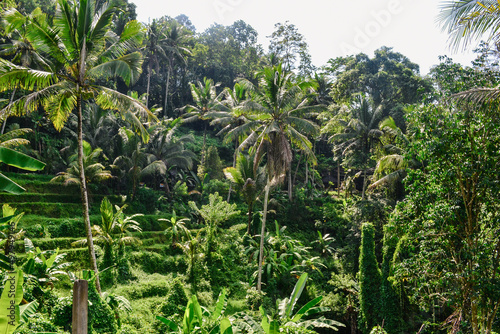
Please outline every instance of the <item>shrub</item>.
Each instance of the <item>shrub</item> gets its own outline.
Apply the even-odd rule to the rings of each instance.
[[[118,330],[115,315],[113,311],[110,307],[101,297],[98,293],[93,281],[89,282],[88,290],[89,308],[88,312],[89,316],[89,333],[100,333],[115,334]]]
[[[360,252],[360,269],[359,274],[360,298],[360,326],[363,333],[369,333],[372,328],[380,322],[381,298],[381,274],[375,254],[374,226],[369,223],[364,223],[362,229],[362,240]]]
[[[169,289],[169,293],[161,304],[154,310],[154,314],[162,316],[166,318],[171,318],[177,316],[177,317],[184,313],[184,307],[187,303],[188,299],[184,289],[184,282],[179,278],[175,278],[171,283]],[[165,324],[157,322],[155,324],[159,333],[166,333],[168,328]]]
[[[166,296],[170,290],[170,286],[168,282],[168,278],[166,276],[165,278],[153,281],[141,282],[137,284],[134,284],[128,287],[126,293],[130,299],[139,299],[157,296],[162,297]]]
[[[88,297],[89,303],[88,316],[88,323],[89,333],[102,333],[115,334],[118,330],[114,313],[110,307],[98,294],[94,282],[89,282],[88,289]],[[51,320],[54,325],[64,328],[65,331],[71,331],[72,315],[72,297],[63,297],[58,300],[57,304],[53,308]]]
[[[31,334],[41,332],[64,333],[62,330],[55,325],[48,319],[43,315],[39,313],[36,313],[28,318],[28,322],[24,324],[16,330],[16,334]]]

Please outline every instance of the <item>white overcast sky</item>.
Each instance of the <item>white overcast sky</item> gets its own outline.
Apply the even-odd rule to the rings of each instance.
[[[473,52],[461,53],[454,53],[449,49],[447,41],[448,37],[436,23],[440,1],[434,0],[316,0],[298,1],[294,0],[129,0],[137,5],[138,20],[146,23],[150,20],[166,15],[174,17],[180,14],[186,14],[200,33],[215,22],[227,26],[240,19],[251,25],[259,33],[259,42],[267,52],[269,40],[268,36],[273,32],[275,24],[287,21],[296,26],[308,44],[313,63],[317,66],[325,65],[330,58],[363,52],[372,57],[373,51],[383,46],[388,46],[408,57],[412,61],[420,65],[420,74],[427,74],[431,66],[439,63],[438,55],[448,55],[456,61],[468,66],[474,57]]]

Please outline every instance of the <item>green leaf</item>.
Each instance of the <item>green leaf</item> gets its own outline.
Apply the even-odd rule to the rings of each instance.
[[[25,188],[22,187],[13,181],[2,174],[0,172],[0,190],[15,194],[20,194],[24,192],[25,192]]]
[[[291,314],[296,303],[300,297],[303,290],[306,284],[307,278],[308,278],[308,274],[307,273],[303,273],[300,277],[296,284],[292,293],[290,296],[290,300],[287,306],[285,311],[285,315],[289,318],[291,318]]]
[[[0,161],[12,166],[26,170],[31,171],[37,171],[41,170],[45,167],[45,163],[21,153],[5,147],[0,147]]]
[[[38,305],[39,305],[37,301],[36,300],[27,304],[19,306],[20,318],[20,323],[24,323],[28,322],[29,318],[34,315],[37,311]]]
[[[323,296],[320,296],[310,301],[299,310],[292,319],[293,322],[296,322],[301,319],[302,316],[308,311],[320,302],[323,298]]]
[[[227,318],[222,318],[220,324],[220,333],[223,334],[233,334],[232,327],[230,320]]]
[[[4,289],[0,298],[0,334],[10,334],[14,332],[19,323],[20,316],[19,311],[19,303],[21,302],[23,294],[22,285],[23,284],[22,271],[18,269],[16,271],[9,274],[5,284]]]
[[[172,321],[161,316],[158,316],[157,314],[156,318],[168,326],[169,326],[170,329],[174,331],[178,331],[178,326]]]
[[[223,288],[219,295],[214,312],[212,314],[212,320],[217,320],[221,315],[224,310],[226,294],[226,290],[227,289]]]

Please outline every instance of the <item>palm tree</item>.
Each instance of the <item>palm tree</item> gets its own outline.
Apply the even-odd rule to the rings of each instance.
[[[148,107],[150,91],[151,76],[153,67],[157,73],[159,69],[160,60],[166,58],[165,51],[159,42],[161,37],[161,32],[157,21],[153,19],[153,21],[147,28],[147,38],[146,45],[144,48],[145,58],[147,65],[148,72],[147,75],[146,102],[146,107]]]
[[[140,52],[130,52],[141,45],[143,25],[135,21],[128,22],[121,35],[114,34],[110,29],[113,17],[117,8],[109,2],[102,2],[98,8],[93,0],[83,0],[73,3],[66,0],[58,0],[53,26],[44,21],[35,19],[29,22],[29,39],[35,50],[50,57],[53,64],[48,71],[35,70],[24,66],[19,66],[0,58],[0,91],[20,88],[32,92],[18,99],[0,112],[4,113],[21,114],[35,110],[39,104],[43,105],[56,129],[61,130],[70,114],[75,110],[78,121],[78,164],[80,171],[80,183],[83,211],[92,269],[98,274],[89,216],[89,207],[85,173],[83,166],[83,105],[86,100],[93,99],[101,108],[118,110],[126,118],[136,124],[142,135],[144,140],[148,140],[148,135],[135,113],[151,118],[155,118],[143,104],[134,99],[115,90],[97,84],[98,80],[104,80],[114,77],[121,77],[127,85],[137,80],[141,72],[142,58]],[[100,285],[97,275],[96,286],[100,293]]]
[[[225,134],[224,141],[228,143],[233,140],[235,146],[235,150],[233,156],[233,169],[236,165],[236,161],[238,156],[240,141],[243,137],[241,133],[233,132],[233,129],[241,128],[243,124],[248,123],[247,111],[243,110],[243,107],[248,98],[248,93],[244,86],[239,83],[235,83],[232,90],[226,87],[223,92],[225,97],[222,103],[230,109],[226,111],[213,112],[209,114],[213,119],[209,125],[219,125],[224,127],[217,133],[217,136]],[[229,202],[232,190],[232,185],[231,183],[228,193],[227,202]]]
[[[190,82],[191,92],[195,105],[187,105],[183,107],[183,111],[187,112],[184,122],[190,122],[198,120],[206,121],[211,118],[211,113],[219,111],[228,111],[227,107],[221,103],[223,93],[217,95],[216,90],[220,83],[214,84],[212,79],[203,78],[203,83],[198,81],[196,85]],[[204,126],[203,143],[201,164],[203,164],[206,153],[206,137],[207,123],[205,122]]]
[[[100,206],[101,218],[100,224],[93,226],[92,230],[96,243],[102,244],[104,248],[103,263],[104,268],[108,268],[116,264],[124,253],[124,247],[126,244],[141,243],[140,239],[127,234],[132,231],[142,232],[140,225],[134,218],[143,215],[141,214],[133,214],[135,215],[125,217],[123,212],[126,208],[126,204],[121,207],[115,206],[115,210],[109,200],[105,197],[102,201]],[[83,245],[87,243],[87,239],[83,239],[73,243],[73,245]],[[113,255],[115,246],[118,246],[118,256]]]
[[[378,128],[378,126],[383,109],[382,105],[374,106],[367,97],[357,95],[349,106],[350,118],[346,124],[345,122],[343,132],[334,134],[330,139],[339,143],[337,148],[342,151],[342,157],[344,157],[344,163],[359,167],[363,170],[362,201],[365,197],[367,181],[366,176],[371,149],[378,140],[382,133]]]
[[[83,167],[85,174],[85,184],[96,183],[102,182],[113,177],[110,171],[105,169],[105,167],[99,160],[103,152],[101,148],[92,149],[91,145],[87,142],[83,140]],[[66,185],[75,184],[81,185],[80,173],[78,163],[78,155],[74,154],[70,158],[71,163],[66,172],[61,172],[56,175],[50,182],[62,182]]]
[[[410,143],[399,127],[395,123],[392,117],[389,116],[380,122],[379,129],[385,133],[381,138],[382,146],[382,156],[378,158],[373,177],[375,182],[370,185],[367,190],[371,190],[380,186],[392,186],[392,188],[406,176],[406,168],[410,165],[405,156],[406,151],[405,148]],[[389,138],[387,141],[383,142],[385,138]],[[395,145],[398,143],[403,145]]]
[[[499,32],[500,24],[500,3],[495,0],[484,0],[480,1],[474,0],[448,0],[441,3],[441,10],[438,19],[441,23],[443,30],[447,31],[450,35],[450,43],[453,48],[457,50],[462,43],[464,48],[470,45],[473,41],[481,39],[486,34],[487,40],[493,42],[498,45],[500,38]]]
[[[299,148],[315,164],[315,159],[311,143],[306,135],[314,134],[318,127],[312,121],[296,116],[305,112],[318,109],[307,105],[307,99],[303,97],[303,92],[300,85],[292,82],[292,73],[283,73],[282,64],[265,68],[257,74],[259,84],[258,88],[248,81],[242,81],[252,92],[254,98],[244,107],[254,111],[250,121],[241,127],[251,129],[250,134],[240,146],[244,147],[252,143],[256,148],[255,162],[258,162],[265,152],[267,159],[267,180],[265,190],[263,219],[262,223],[259,262],[257,290],[261,292],[262,260],[268,199],[270,186],[280,182],[290,167],[292,156],[291,143]]]
[[[146,164],[148,155],[144,146],[139,136],[132,130],[125,128],[121,128],[118,133],[121,139],[121,146],[122,154],[115,158],[111,167],[121,175],[119,176],[125,176],[127,179],[132,181],[132,194],[131,199],[133,200],[135,197],[142,169]]]
[[[257,168],[254,168],[254,154],[247,156],[243,154],[240,154],[237,159],[236,166],[227,168],[224,171],[225,176],[234,183],[241,194],[248,207],[248,219],[247,234],[251,235],[251,226],[253,218],[253,210],[254,206],[265,187],[267,178],[265,168],[261,167],[257,163]]]
[[[37,52],[36,52],[28,39],[28,32],[27,30],[28,24],[32,19],[36,18],[40,20],[46,20],[45,15],[39,10],[34,10],[28,17],[18,16],[15,11],[9,10],[4,16],[5,20],[1,23],[4,27],[4,32],[7,38],[8,42],[4,44],[0,45],[0,57],[11,57],[11,62],[25,66],[31,66],[40,69],[45,69],[49,67],[48,61]],[[4,118],[0,133],[3,135],[7,121],[7,117]],[[16,93],[16,89],[13,89],[10,100],[10,103],[12,103]]]
[[[170,232],[172,236],[171,239],[171,247],[178,243],[179,236],[181,240],[185,235],[191,234],[185,224],[191,220],[185,217],[178,217],[174,209],[170,219],[159,218],[158,221],[165,222],[167,226],[164,232],[167,236]]]
[[[163,121],[150,129],[152,139],[147,146],[148,157],[147,164],[142,170],[141,175],[153,175],[155,178],[157,174],[163,177],[166,191],[170,192],[168,185],[168,173],[171,168],[176,167],[180,169],[192,169],[193,161],[196,157],[194,153],[184,148],[184,145],[193,141],[192,135],[185,135],[181,137],[175,137],[174,135],[180,123],[180,119],[177,119],[172,122],[168,121]]]
[[[167,115],[168,98],[170,78],[176,62],[180,62],[185,65],[187,65],[186,56],[191,55],[191,51],[187,47],[188,44],[191,38],[191,32],[182,25],[177,22],[177,20],[171,20],[168,24],[168,26],[164,36],[165,38],[160,41],[161,46],[165,52],[166,59],[168,60],[165,94],[164,107],[164,115]]]

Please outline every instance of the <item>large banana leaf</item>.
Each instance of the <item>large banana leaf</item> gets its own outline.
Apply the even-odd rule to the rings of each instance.
[[[36,171],[41,170],[45,167],[44,163],[27,155],[24,154],[5,147],[0,147],[0,161],[9,165],[22,169],[30,171]],[[16,183],[0,173],[0,190],[2,190],[10,193],[19,194],[25,191],[25,189]]]
[[[14,272],[9,273],[8,278],[5,284],[4,289],[0,298],[0,334],[10,334],[14,332],[19,323],[20,318],[19,305],[23,297],[23,287],[22,289],[23,280],[22,271],[18,269]]]

